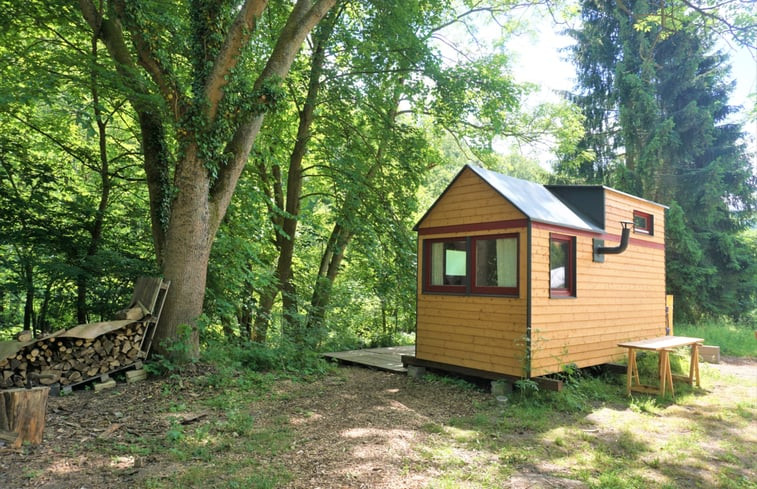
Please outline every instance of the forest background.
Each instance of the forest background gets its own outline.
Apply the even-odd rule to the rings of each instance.
[[[42,335],[80,323],[109,319],[127,303],[136,276],[161,275],[173,282],[156,340],[158,353],[176,360],[196,359],[209,340],[247,345],[253,363],[264,366],[283,357],[303,360],[319,351],[412,342],[415,322],[416,237],[411,228],[463,164],[471,162],[509,175],[545,183],[600,183],[665,204],[668,292],[676,296],[676,321],[726,318],[742,327],[757,329],[757,252],[755,163],[743,125],[757,123],[757,107],[731,107],[728,95],[733,89],[728,55],[717,49],[724,40],[756,53],[757,16],[747,0],[712,3],[705,0],[586,0],[579,2],[329,0],[268,3],[260,1],[141,1],[17,2],[0,0],[0,243],[0,336],[7,337],[25,328]],[[509,41],[529,26],[524,17],[552,20],[576,41],[567,54],[576,68],[576,88],[552,101],[533,104],[536,86],[516,81]],[[554,159],[550,167],[523,149],[536,144]]]

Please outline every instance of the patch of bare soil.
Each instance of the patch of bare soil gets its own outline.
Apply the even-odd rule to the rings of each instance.
[[[417,447],[433,445],[439,425],[446,424],[453,418],[475,414],[476,404],[493,402],[489,393],[439,382],[419,382],[405,376],[355,367],[341,367],[335,372],[311,383],[280,381],[275,386],[275,394],[266,399],[251,402],[248,408],[258,424],[274,426],[283,423],[292,434],[291,446],[269,458],[285,467],[292,477],[286,487],[294,489],[391,488],[421,489],[439,475],[439,466],[426,462]],[[146,487],[146,480],[157,475],[168,479],[178,463],[163,453],[138,454],[114,457],[97,451],[97,447],[120,442],[127,444],[136,437],[163,439],[170,428],[169,411],[178,401],[188,407],[181,414],[187,423],[205,422],[225,415],[204,407],[192,412],[195,402],[208,396],[205,392],[185,388],[177,396],[166,395],[165,380],[150,379],[134,384],[120,383],[115,389],[101,392],[79,391],[64,397],[50,397],[44,443],[37,447],[27,446],[17,451],[0,447],[0,489],[44,488],[49,489],[128,489]],[[521,472],[496,487],[583,487],[579,482],[553,478],[549,474]],[[757,362],[725,359],[717,368],[725,375],[752,377],[757,373]],[[258,460],[266,458],[267,454],[257,454]]]
[[[278,413],[287,413],[295,431],[296,446],[279,458],[294,476],[290,488],[415,488],[424,486],[429,475],[415,470],[422,462],[414,448],[425,442],[433,425],[448,422],[451,418],[473,415],[475,402],[486,402],[492,398],[486,393],[438,383],[416,382],[406,376],[354,367],[342,367],[338,377],[329,377],[322,382],[297,386],[298,392],[290,399],[263,406],[264,411],[258,413],[261,419],[270,419]]]

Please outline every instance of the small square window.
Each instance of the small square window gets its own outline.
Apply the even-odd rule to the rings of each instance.
[[[646,234],[653,235],[653,215],[639,211],[634,211],[633,214],[634,232]]]

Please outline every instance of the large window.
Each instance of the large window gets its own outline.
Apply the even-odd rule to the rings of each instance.
[[[518,296],[518,234],[473,237],[467,238],[425,240],[424,245],[425,268],[424,290],[435,292],[484,294]]]
[[[556,234],[550,234],[550,295],[553,297],[575,297],[576,293],[575,280],[575,237]]]

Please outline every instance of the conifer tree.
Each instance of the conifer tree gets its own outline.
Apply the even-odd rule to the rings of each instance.
[[[596,158],[588,163],[565,157],[557,169],[563,176],[609,185],[670,206],[667,229],[667,269],[668,291],[676,296],[679,310],[687,320],[703,315],[725,315],[736,317],[754,309],[757,296],[754,251],[740,233],[753,221],[757,184],[746,151],[742,126],[728,119],[735,109],[729,105],[728,98],[733,87],[729,79],[728,56],[714,50],[712,36],[694,24],[686,25],[672,33],[638,22],[659,6],[650,0],[619,3],[609,0],[585,0],[582,7],[583,28],[571,33],[577,42],[573,54],[577,67],[579,88],[575,100],[585,110],[587,134],[581,148],[592,151]]]

